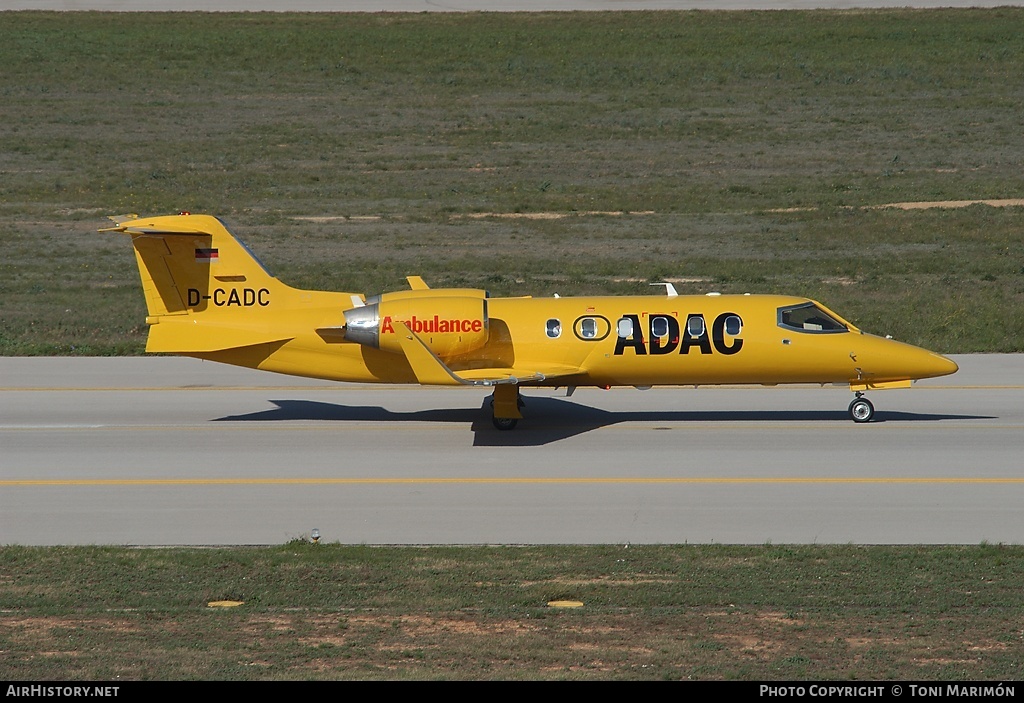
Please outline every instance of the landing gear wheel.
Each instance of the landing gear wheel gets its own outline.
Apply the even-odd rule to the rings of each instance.
[[[493,417],[492,421],[494,425],[498,430],[505,431],[511,430],[515,428],[519,420],[515,418],[503,418]]]
[[[875,410],[873,405],[867,398],[858,397],[853,400],[849,407],[849,413],[852,420],[857,423],[868,423],[873,419]]]
[[[514,429],[522,415],[520,411],[524,404],[519,392],[519,387],[515,384],[501,384],[496,386],[491,397],[492,421],[495,427],[500,431],[508,431]]]

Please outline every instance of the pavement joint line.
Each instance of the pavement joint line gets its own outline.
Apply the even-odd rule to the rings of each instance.
[[[386,485],[517,484],[681,484],[723,485],[742,484],[813,484],[836,485],[848,484],[889,485],[895,484],[916,485],[1024,485],[1024,478],[1006,477],[834,477],[830,478],[818,477],[618,477],[489,477],[383,478],[233,478],[149,479],[18,479],[0,480],[0,487],[123,486],[260,485]]]

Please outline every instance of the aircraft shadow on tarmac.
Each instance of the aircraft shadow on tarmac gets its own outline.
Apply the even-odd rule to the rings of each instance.
[[[221,417],[214,420],[235,422],[334,421],[394,423],[399,422],[422,422],[468,424],[474,435],[474,446],[540,446],[615,424],[643,422],[654,424],[653,430],[673,429],[664,423],[722,422],[811,421],[851,423],[846,410],[823,411],[817,410],[748,410],[710,411],[692,410],[670,411],[629,411],[615,412],[578,404],[561,398],[527,397],[523,419],[514,431],[498,431],[491,422],[489,398],[485,398],[480,408],[430,409],[406,412],[395,412],[379,406],[355,406],[307,400],[272,400],[276,408],[247,414]],[[873,423],[896,421],[927,422],[945,420],[988,419],[992,418],[944,413],[917,413],[879,410]]]

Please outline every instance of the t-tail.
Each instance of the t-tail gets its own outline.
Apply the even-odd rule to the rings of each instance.
[[[120,232],[131,236],[148,310],[147,322],[150,326],[146,350],[203,356],[222,351],[260,345],[281,346],[302,333],[302,323],[321,323],[321,316],[351,306],[351,296],[346,294],[299,290],[288,286],[272,276],[243,243],[235,238],[220,219],[211,215],[181,215],[140,218],[136,215],[111,217],[116,226],[100,230]],[[314,316],[313,320],[299,319]]]

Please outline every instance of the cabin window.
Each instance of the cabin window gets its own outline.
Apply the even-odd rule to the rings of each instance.
[[[560,320],[556,319],[549,319],[546,323],[546,333],[549,338],[558,338],[561,333],[561,327]]]
[[[724,330],[727,335],[736,336],[740,334],[742,330],[742,321],[740,317],[736,315],[730,315],[724,319]]]
[[[624,317],[619,320],[617,324],[617,335],[623,339],[627,339],[633,336],[633,321],[629,318]]]
[[[667,337],[670,332],[669,322],[666,317],[659,316],[651,318],[651,333],[654,337],[663,338]]]
[[[572,328],[575,335],[578,339],[586,341],[599,341],[604,339],[611,333],[612,329],[611,323],[607,318],[597,315],[588,315],[577,318],[574,322]]]
[[[813,303],[810,302],[778,308],[778,325],[783,328],[800,332],[811,333],[839,333],[848,331],[847,325],[836,319]]]
[[[597,321],[593,318],[583,318],[580,322],[580,334],[583,339],[594,339],[597,335]]]
[[[699,315],[692,315],[687,320],[686,327],[687,335],[692,338],[704,337],[706,330],[706,325],[703,317]]]

